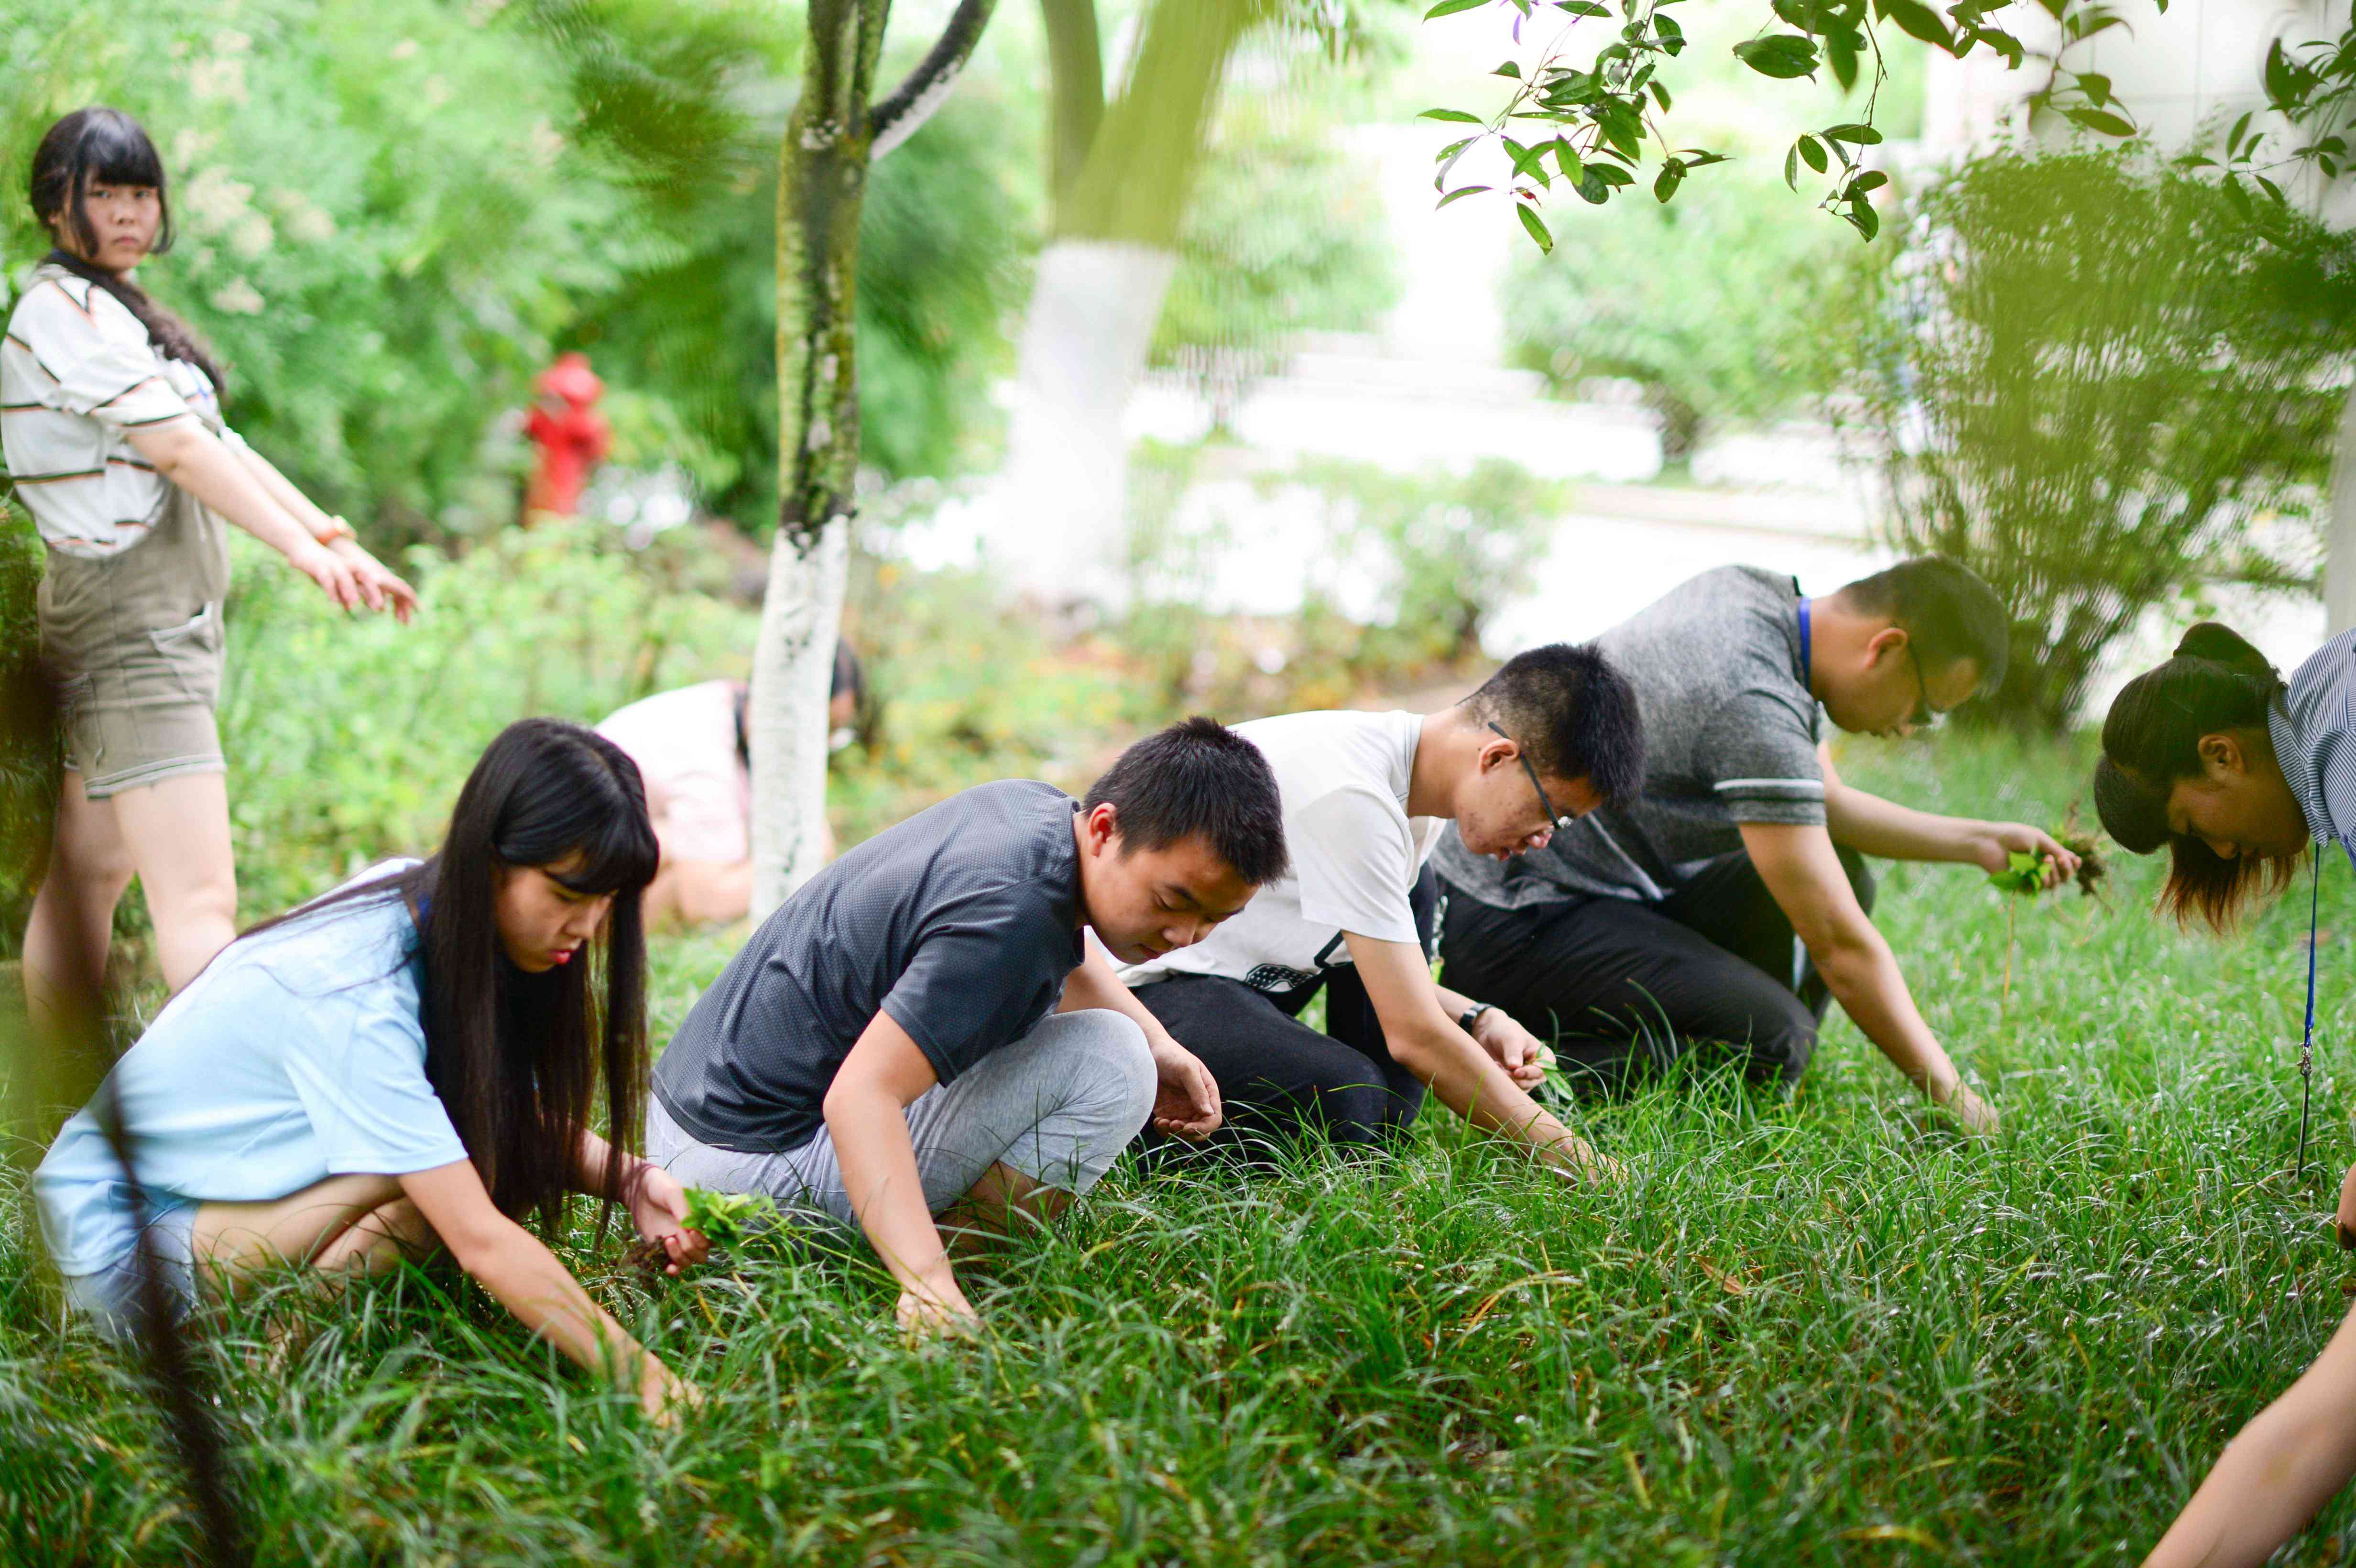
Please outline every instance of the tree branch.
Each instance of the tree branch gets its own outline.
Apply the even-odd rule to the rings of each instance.
[[[1040,0],[1048,46],[1051,113],[1051,189],[1055,200],[1060,203],[1078,178],[1105,113],[1104,77],[1095,0]]]
[[[875,104],[870,113],[870,161],[879,159],[911,135],[947,101],[993,11],[995,0],[961,0],[933,48],[890,95]]]

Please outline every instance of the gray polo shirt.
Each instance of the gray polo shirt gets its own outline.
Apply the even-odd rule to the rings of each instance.
[[[1548,848],[1500,863],[1472,855],[1451,828],[1433,859],[1452,893],[1505,910],[1566,902],[1597,895],[1660,902],[1719,859],[1741,850],[1740,823],[1820,825],[1825,822],[1823,775],[1817,753],[1820,711],[1803,677],[1796,581],[1789,576],[1750,567],[1727,567],[1697,576],[1597,639],[1597,645],[1634,688],[1644,731],[1647,776],[1633,805],[1594,811],[1555,837]]]
[[[1003,781],[977,786],[922,812],[850,850],[775,911],[700,998],[654,1068],[653,1092],[679,1125],[713,1147],[784,1154],[809,1141],[823,1125],[822,1103],[837,1070],[879,1010],[888,1013],[916,1040],[943,1085],[990,1053],[1024,1037],[1059,1003],[1066,977],[1084,958],[1074,799],[1044,782]]]

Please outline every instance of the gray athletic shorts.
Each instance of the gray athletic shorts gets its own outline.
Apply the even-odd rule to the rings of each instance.
[[[993,1164],[1003,1163],[1043,1185],[1083,1194],[1097,1182],[1143,1126],[1152,1109],[1157,1075],[1141,1028],[1126,1015],[1105,1008],[1049,1015],[1028,1035],[987,1055],[948,1084],[925,1092],[906,1107],[905,1116],[929,1210],[938,1215],[969,1189]],[[847,1226],[855,1222],[830,1131],[823,1127],[802,1146],[779,1153],[737,1151],[706,1145],[678,1125],[656,1096],[648,1096],[646,1154],[687,1187],[768,1195],[796,1219],[829,1218]]]

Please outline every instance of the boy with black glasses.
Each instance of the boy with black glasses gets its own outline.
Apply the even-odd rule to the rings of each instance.
[[[1578,814],[1633,792],[1643,773],[1643,742],[1633,690],[1595,649],[1558,645],[1517,655],[1462,704],[1429,718],[1403,712],[1313,712],[1259,720],[1236,728],[1266,754],[1277,778],[1293,868],[1200,944],[1130,965],[1121,973],[1140,1001],[1211,1069],[1226,1107],[1226,1125],[1212,1142],[1256,1149],[1308,1132],[1348,1147],[1379,1144],[1410,1124],[1429,1089],[1459,1114],[1524,1146],[1541,1162],[1563,1173],[1595,1174],[1604,1162],[1528,1096],[1541,1076],[1539,1042],[1505,1013],[1435,985],[1429,963],[1437,891],[1425,862],[1451,820],[1464,843],[1501,860],[1542,845]],[[1323,1031],[1297,1016],[1322,989],[1327,1001]]]

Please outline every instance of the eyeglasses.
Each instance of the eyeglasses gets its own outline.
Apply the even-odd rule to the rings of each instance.
[[[1911,638],[1905,645],[1918,688],[1918,702],[1909,718],[1910,726],[1917,730],[1928,729],[1936,723],[1940,715],[1932,706],[1923,672]]]
[[[1540,782],[1538,773],[1529,760],[1526,751],[1516,744],[1516,755],[1545,812],[1549,828],[1553,830],[1567,830],[1573,825],[1575,817],[1557,812]],[[1500,737],[1512,741],[1513,738],[1494,721],[1489,721],[1485,727]]]

